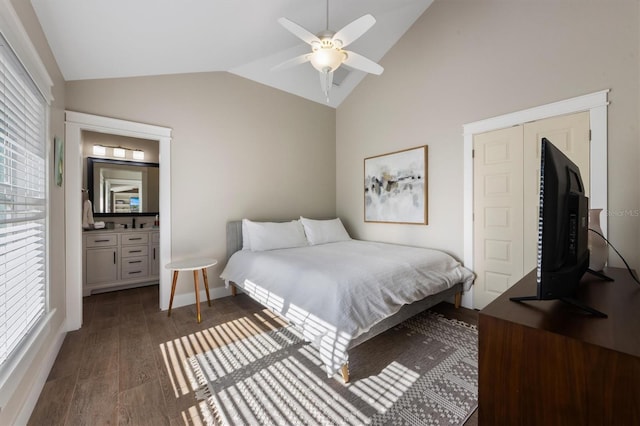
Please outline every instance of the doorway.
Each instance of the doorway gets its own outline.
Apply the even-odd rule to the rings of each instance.
[[[160,192],[159,208],[161,220],[160,233],[160,258],[161,264],[167,263],[171,257],[171,214],[170,153],[171,129],[157,126],[71,111],[65,111],[65,170],[64,183],[65,187],[66,271],[66,282],[67,286],[66,305],[67,331],[78,330],[82,325],[82,237],[81,218],[82,192],[82,132],[89,131],[158,141],[159,145],[160,170],[159,177]],[[170,271],[161,267],[159,284],[160,308],[167,309],[169,304],[170,282]]]
[[[591,142],[589,150],[590,190],[590,208],[598,208],[607,209],[607,108],[608,102],[607,97],[609,89],[496,117],[463,125],[464,137],[464,205],[463,219],[464,225],[464,265],[471,269],[475,270],[474,253],[474,223],[473,212],[474,196],[473,141],[474,135],[500,129],[504,129],[533,121],[580,112],[588,112],[591,131]],[[463,295],[462,306],[474,308],[474,287]],[[606,237],[607,219],[603,214],[601,225]]]

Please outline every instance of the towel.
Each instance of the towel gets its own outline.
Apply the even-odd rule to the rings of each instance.
[[[90,229],[93,227],[94,223],[93,213],[92,208],[92,204],[90,200],[85,200],[83,205],[82,222],[82,227],[85,229]]]

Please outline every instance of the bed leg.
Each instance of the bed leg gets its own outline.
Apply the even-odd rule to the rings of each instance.
[[[231,295],[234,296],[236,296],[237,292],[237,289],[235,285],[234,284],[230,284],[231,291]]]
[[[348,365],[346,362],[341,368],[341,373],[343,380],[345,384],[349,383],[349,372]]]
[[[461,302],[462,294],[461,292],[457,292],[455,295],[455,300],[454,305],[456,309],[460,308],[461,306]]]

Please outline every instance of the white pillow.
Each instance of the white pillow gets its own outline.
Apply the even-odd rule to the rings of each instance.
[[[307,246],[308,245],[301,222],[297,220],[282,223],[270,222],[255,222],[244,219],[242,225],[246,228],[251,251],[260,251]]]
[[[345,229],[340,219],[338,218],[330,220],[316,220],[300,217],[300,222],[302,223],[308,241],[310,245],[315,245],[341,241],[351,240],[351,238]]]

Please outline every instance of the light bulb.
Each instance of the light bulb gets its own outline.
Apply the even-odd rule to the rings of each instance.
[[[105,147],[101,145],[94,145],[93,148],[93,154],[96,155],[106,155],[106,147]]]
[[[126,153],[125,149],[121,148],[113,148],[113,156],[115,157],[119,157],[124,158],[126,154]]]
[[[345,52],[331,47],[322,47],[314,51],[311,56],[310,61],[315,69],[321,72],[331,72],[338,68],[346,57]]]

